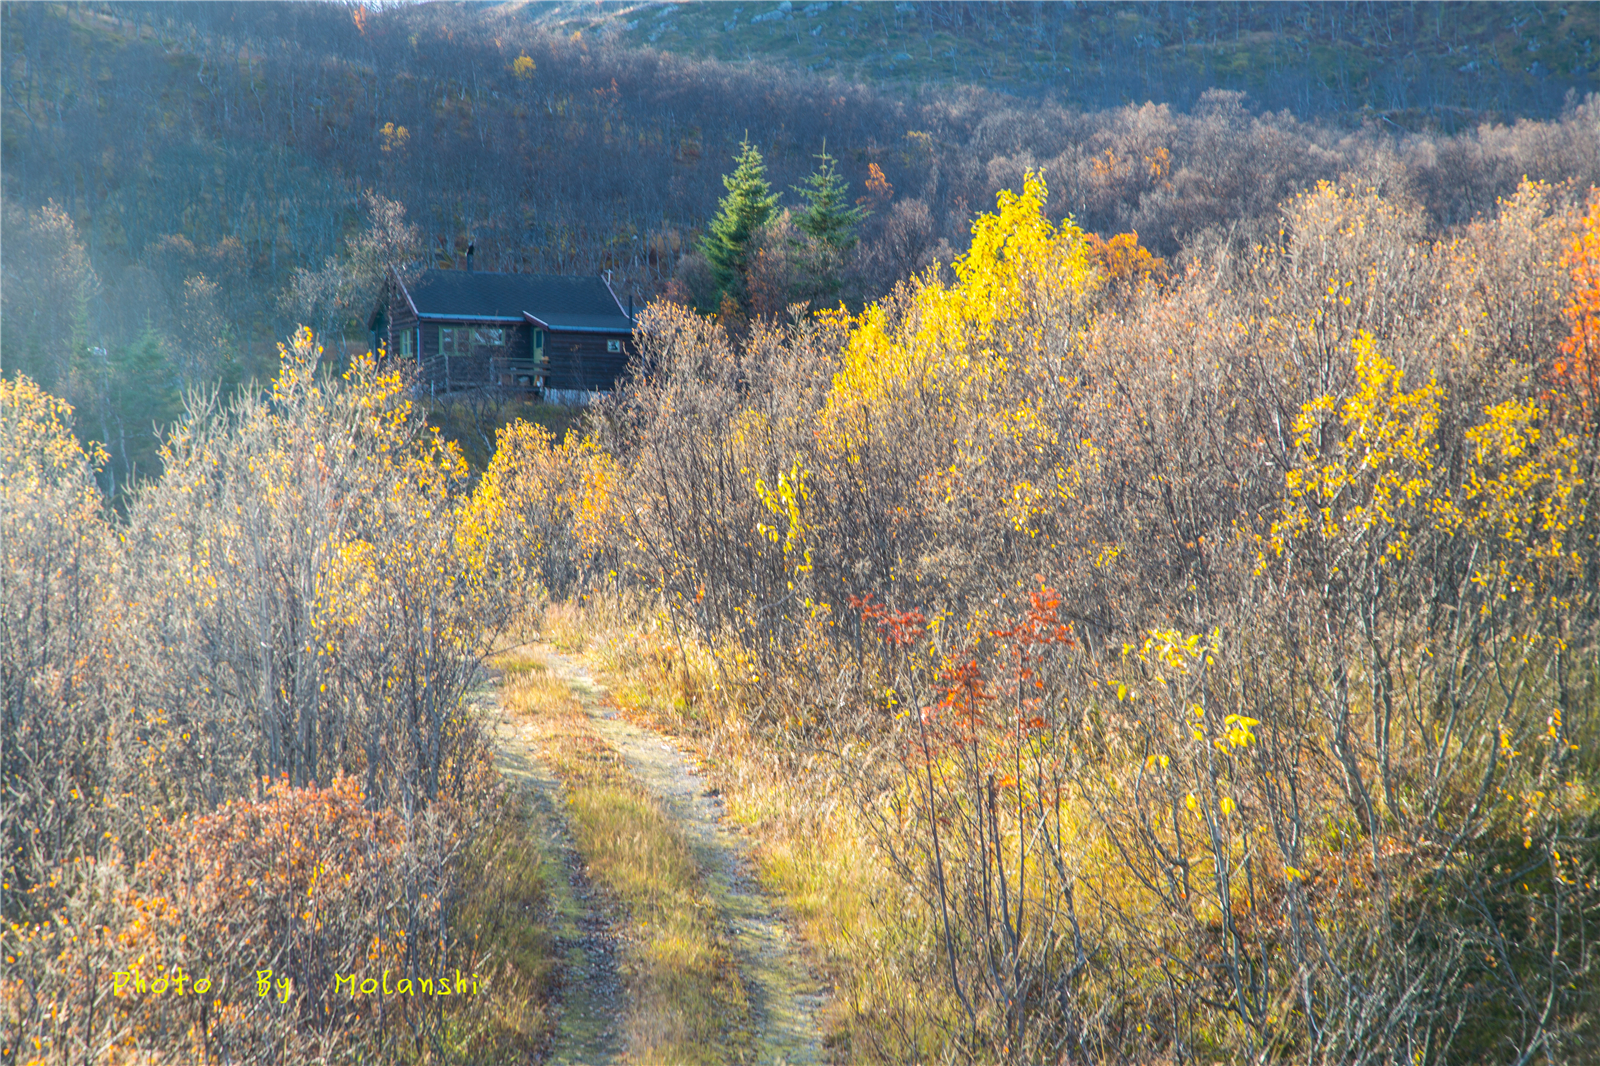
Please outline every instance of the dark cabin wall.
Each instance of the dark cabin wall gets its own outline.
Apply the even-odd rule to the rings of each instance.
[[[392,280],[385,283],[381,310],[374,316],[379,319],[373,340],[376,346],[381,346],[390,359],[400,358],[402,347],[402,336],[409,332],[411,336],[411,351],[404,357],[410,362],[417,362],[417,328],[420,323],[410,307],[409,303],[399,291]]]
[[[417,358],[417,338],[415,332],[419,322],[404,298],[390,301],[388,307],[388,321],[386,333],[380,338],[390,356],[397,356],[402,350],[401,335],[408,332],[412,334],[412,348],[408,358],[414,362]]]
[[[421,383],[436,392],[505,385],[506,363],[531,361],[531,327],[501,322],[445,321],[430,320],[421,324],[422,345],[417,357]],[[477,347],[468,355],[442,352],[440,344],[440,328],[456,329],[491,328],[506,330],[507,342],[504,348]]]
[[[546,351],[548,363],[546,387],[550,389],[592,391],[613,389],[626,370],[632,349],[631,338],[626,334],[564,333],[552,330],[547,334]],[[607,340],[621,340],[621,353],[607,352]]]

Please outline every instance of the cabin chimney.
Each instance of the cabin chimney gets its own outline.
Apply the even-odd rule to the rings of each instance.
[[[466,270],[471,273],[474,269],[474,255],[475,247],[473,243],[469,242],[466,252]]]

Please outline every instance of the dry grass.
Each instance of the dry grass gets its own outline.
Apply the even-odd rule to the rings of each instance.
[[[558,650],[568,653],[581,654],[587,648],[587,634],[583,626],[583,614],[580,608],[570,603],[555,603],[545,609],[542,630],[543,634]]]
[[[692,846],[677,821],[631,776],[619,754],[593,731],[583,710],[566,683],[533,659],[504,657],[498,664],[506,671],[504,698],[509,709],[532,720],[540,753],[566,787],[570,832],[591,877],[619,905],[626,941],[623,974],[629,995],[628,1058],[643,1063],[737,1061],[750,1044],[749,1004]]]
[[[530,1058],[549,1038],[552,1020],[548,1004],[557,982],[554,940],[550,926],[546,857],[533,828],[533,815],[525,799],[514,797],[508,800],[493,828],[477,840],[463,863],[462,900],[454,923],[458,932],[493,968],[486,1002],[475,1005],[472,1027],[461,1027],[447,1036],[460,1050],[446,1061],[501,1061]]]

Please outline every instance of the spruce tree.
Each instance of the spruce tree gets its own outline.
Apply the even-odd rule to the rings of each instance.
[[[857,244],[856,229],[868,213],[864,207],[851,205],[848,199],[848,184],[835,171],[835,161],[825,150],[815,157],[820,163],[804,184],[793,189],[805,200],[805,207],[795,219],[795,226],[810,239],[806,267],[810,275],[807,287],[815,297],[826,303],[836,298],[841,290],[840,272],[845,255]]]
[[[749,247],[756,234],[770,219],[780,196],[771,192],[765,173],[764,161],[758,149],[746,140],[741,142],[735,173],[722,178],[728,194],[721,202],[718,215],[712,221],[699,246],[711,267],[715,290],[709,310],[718,310],[725,294],[733,297],[743,309],[748,307],[747,271]]]
[[[113,394],[109,399],[116,428],[116,457],[125,465],[124,477],[158,474],[161,468],[159,456],[161,430],[178,420],[183,410],[177,370],[157,335],[148,326],[140,338],[131,345],[111,353],[111,370]]]
[[[805,200],[806,206],[795,219],[796,226],[810,238],[834,252],[842,254],[852,249],[857,242],[856,228],[868,213],[864,207],[848,205],[848,184],[836,174],[834,159],[825,150],[814,157],[819,160],[819,166],[806,180],[804,184],[793,189]]]

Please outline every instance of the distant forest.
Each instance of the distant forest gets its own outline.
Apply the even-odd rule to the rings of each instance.
[[[1153,99],[1187,109],[1209,88],[1246,91],[1259,108],[1356,121],[1377,116],[1408,129],[1424,123],[1453,131],[1503,116],[1550,117],[1561,109],[1566,91],[1592,88],[1599,17],[1592,5],[1551,3],[1221,2],[970,3],[923,0],[913,3],[585,3],[531,4],[539,23],[555,31],[615,34],[622,43],[705,58],[767,58],[915,91],[928,86],[974,84],[1016,95],[1048,96],[1089,111]]]
[[[715,209],[741,139],[757,145],[787,206],[824,147],[870,213],[849,266],[845,297],[858,306],[914,271],[962,252],[974,214],[1034,167],[1050,185],[1049,211],[1105,236],[1127,232],[1175,266],[1223,247],[1241,248],[1275,230],[1279,203],[1320,180],[1351,178],[1420,204],[1433,226],[1453,227],[1489,211],[1525,177],[1586,186],[1600,180],[1600,110],[1592,100],[1595,9],[1578,5],[1440,5],[1425,19],[1414,5],[958,5],[457,5],[8,3],[4,8],[5,363],[53,387],[76,374],[79,404],[112,388],[113,364],[167,367],[166,391],[260,374],[294,324],[317,316],[290,295],[296,273],[339,264],[369,226],[363,193],[403,205],[431,265],[455,266],[473,241],[480,269],[615,274],[618,289],[645,301],[664,291]],[[793,38],[813,49],[851,29],[879,51],[815,71],[778,46]],[[985,66],[978,52],[1039,56],[1056,47],[1071,83]],[[906,62],[873,65],[873,54],[914,45],[933,55],[944,41],[956,67],[912,83]],[[317,328],[360,339],[362,293],[346,292]],[[1104,94],[1089,94],[1080,77],[1091,59]],[[1509,66],[1507,41],[1521,42],[1530,66]],[[710,12],[732,17],[704,32],[685,33]],[[1306,51],[1298,66],[1270,57],[1291,46]],[[737,44],[751,59],[709,58]],[[100,352],[99,386],[83,362]],[[1410,40],[1415,63],[1393,54]]]

